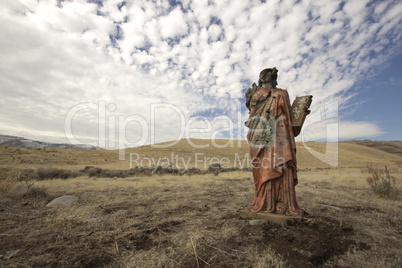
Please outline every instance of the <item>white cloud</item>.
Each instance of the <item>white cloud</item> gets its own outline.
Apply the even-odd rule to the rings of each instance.
[[[200,0],[196,1],[192,1],[191,4],[191,10],[194,11],[190,13],[194,14],[194,19],[200,26],[201,27],[206,27],[210,24],[210,20],[213,13],[214,7],[213,5],[210,5],[208,0]]]
[[[336,99],[341,100],[340,109],[347,107],[352,95],[349,90],[361,77],[380,64],[400,46],[400,3],[389,0],[378,4],[365,1],[350,1],[342,7],[341,1],[301,1],[297,4],[290,0],[281,2],[274,0],[263,3],[259,1],[187,1],[175,7],[170,7],[167,1],[128,1],[124,6],[118,1],[106,1],[100,6],[83,1],[63,2],[58,7],[56,1],[22,1],[6,0],[0,8],[0,34],[6,38],[0,38],[0,89],[2,94],[0,122],[5,132],[12,134],[19,130],[30,135],[64,136],[64,118],[69,109],[80,103],[105,101],[117,105],[117,111],[107,113],[112,116],[129,116],[135,114],[150,122],[151,103],[164,103],[178,106],[188,121],[192,116],[203,115],[211,119],[221,114],[237,120],[237,107],[232,104],[242,100],[246,89],[263,68],[276,66],[279,70],[279,86],[288,89],[292,99],[297,95],[314,94],[313,109],[318,110],[325,104]],[[98,110],[79,113],[74,122],[77,133],[92,140],[98,126]],[[177,128],[175,116],[162,113],[156,124],[158,142],[176,137]],[[351,122],[344,126],[340,124],[340,136],[356,137],[364,133],[354,131]],[[367,133],[381,134],[371,122],[361,122],[356,126],[367,126]],[[138,133],[134,122],[129,129],[133,140]],[[243,122],[248,115],[243,105],[241,112]],[[211,128],[216,130],[219,125],[216,121]]]
[[[345,140],[367,138],[374,138],[385,133],[375,124],[370,122],[348,121],[339,121],[335,119],[330,119],[317,122],[313,124],[305,126],[301,135],[295,139],[297,141],[301,141],[305,142],[310,141],[330,141]]]
[[[364,22],[367,10],[366,7],[369,2],[370,1],[364,0],[361,0],[357,1],[347,1],[344,6],[343,9],[346,13],[348,17],[350,20],[350,26],[352,29],[359,28],[358,26],[363,22]]]
[[[213,42],[217,41],[222,32],[222,28],[215,24],[212,24],[212,25],[208,27],[209,38],[210,38],[212,42]]]
[[[187,23],[185,20],[184,14],[181,12],[180,8],[176,8],[167,15],[159,19],[159,24],[160,22],[162,36],[165,38],[175,38],[186,34],[188,29],[187,27]]]
[[[380,135],[384,133],[378,126],[373,123],[367,122],[355,122],[348,121],[344,122],[341,122],[339,128],[339,133],[340,139],[350,139],[361,138],[365,137],[368,138],[372,138]]]

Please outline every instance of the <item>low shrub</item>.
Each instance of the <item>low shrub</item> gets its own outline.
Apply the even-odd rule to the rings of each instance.
[[[367,181],[371,188],[374,193],[379,196],[383,198],[390,199],[397,199],[398,197],[398,190],[395,186],[395,178],[391,175],[386,165],[384,169],[379,169],[371,167],[367,167],[367,171],[371,174],[371,177],[367,178]]]
[[[38,180],[57,179],[55,178],[65,179],[77,177],[83,174],[81,172],[68,170],[59,169],[51,167],[46,167],[48,168],[39,168],[35,173],[33,177]]]
[[[87,166],[82,170],[80,171],[88,175],[88,177],[101,177],[101,175],[102,169],[100,168],[95,167],[91,166]]]

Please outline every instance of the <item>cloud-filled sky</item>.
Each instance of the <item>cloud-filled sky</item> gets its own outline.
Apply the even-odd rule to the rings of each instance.
[[[276,67],[279,71],[278,87],[287,89],[292,101],[295,97],[308,94],[313,95],[312,113],[306,123],[303,140],[324,140],[329,137],[343,139],[401,139],[400,101],[402,84],[400,63],[402,3],[397,0],[372,1],[364,0],[304,0],[294,1],[284,0],[250,1],[238,0],[133,1],[109,0],[99,1],[3,0],[0,9],[0,50],[1,134],[15,135],[50,142],[66,142],[66,134],[80,142],[92,142],[103,147],[115,148],[118,140],[132,146],[190,137],[243,139],[247,130],[243,124],[248,115],[244,95],[253,82],[257,82],[259,72],[266,67]]]

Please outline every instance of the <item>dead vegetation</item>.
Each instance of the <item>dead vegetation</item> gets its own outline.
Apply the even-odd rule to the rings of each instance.
[[[292,225],[283,226],[261,221],[241,219],[236,212],[248,205],[253,196],[253,183],[251,171],[210,172],[205,170],[198,174],[172,174],[162,173],[138,174],[125,177],[105,176],[105,171],[121,172],[113,169],[95,167],[81,167],[75,170],[56,167],[65,171],[79,172],[79,176],[64,178],[51,177],[57,170],[42,170],[48,179],[39,180],[34,177],[28,180],[22,171],[31,168],[14,166],[1,170],[0,191],[0,267],[7,267],[400,267],[402,263],[401,246],[401,204],[399,199],[383,199],[375,194],[366,180],[370,173],[361,172],[368,164],[362,160],[358,166],[332,168],[319,166],[302,166],[299,171],[299,184],[296,189],[298,203],[311,215],[308,220]],[[65,194],[79,196],[79,202],[73,207],[54,209],[44,207],[50,200]],[[12,191],[16,184],[27,182],[36,185],[46,194],[15,196]],[[388,172],[395,180],[395,188],[400,189],[402,185],[402,168],[388,162]],[[36,174],[38,168],[27,174]]]
[[[395,182],[395,177],[390,175],[390,172],[387,166],[385,166],[385,169],[375,168],[371,166],[368,166],[365,171],[371,175],[366,179],[371,188],[374,193],[379,196],[384,198],[391,199],[398,199],[398,190],[395,186],[396,180]]]

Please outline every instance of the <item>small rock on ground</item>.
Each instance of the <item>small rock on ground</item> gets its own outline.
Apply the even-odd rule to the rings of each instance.
[[[52,200],[51,202],[46,205],[46,207],[67,207],[76,203],[77,201],[78,203],[78,197],[69,195],[66,195],[62,196]]]

